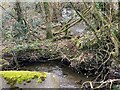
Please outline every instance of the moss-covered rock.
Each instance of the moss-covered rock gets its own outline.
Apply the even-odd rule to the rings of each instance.
[[[0,71],[0,76],[4,78],[7,82],[7,83],[13,87],[15,84],[22,84],[20,83],[25,82],[29,83],[31,80],[32,79],[38,79],[37,82],[40,83],[45,80],[46,76],[47,78],[47,73],[43,72],[28,71]]]

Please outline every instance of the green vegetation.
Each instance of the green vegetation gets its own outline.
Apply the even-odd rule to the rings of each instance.
[[[113,88],[113,90],[120,90],[120,85],[114,85]]]
[[[0,76],[4,78],[7,82],[9,84],[10,84],[11,87],[14,87],[15,84],[20,84],[24,82],[25,82],[29,83],[31,80],[32,79],[38,79],[37,83],[38,81],[38,83],[42,83],[42,81],[44,81],[47,76],[47,73],[43,72],[28,71],[0,71]]]
[[[0,69],[2,69],[2,67],[9,65],[9,62],[3,59],[0,59]]]
[[[120,39],[120,1],[114,3],[110,2],[96,2],[86,3],[88,2],[80,3],[73,2],[67,3],[58,3],[60,2],[53,3],[49,2],[29,3],[22,3],[18,1],[12,5],[10,4],[13,9],[9,12],[4,4],[0,6],[6,13],[3,12],[3,21],[2,25],[4,26],[2,29],[4,49],[2,51],[2,58],[8,61],[10,65],[16,68],[22,66],[22,64],[31,62],[40,61],[61,60],[61,62],[66,61],[64,62],[69,62],[68,66],[73,68],[77,71],[81,73],[86,76],[96,76],[95,80],[84,83],[83,88],[85,84],[90,84],[91,88],[95,88],[99,88],[107,86],[112,87],[106,84],[111,83],[111,76],[112,78],[112,84],[117,81],[113,79],[120,77]],[[4,74],[0,74],[9,80],[13,80],[12,85],[19,82],[21,83],[21,78],[23,79],[25,78],[18,75],[16,76],[18,81],[11,78],[9,79]],[[10,73],[3,71],[3,73],[7,73],[11,75],[17,74],[22,74],[20,73],[24,71],[16,71],[12,74],[11,70]],[[31,76],[30,74],[30,78],[34,78],[34,74]],[[94,83],[98,84],[98,87],[94,84]],[[29,81],[29,78],[27,78],[26,81]],[[41,83],[41,80],[37,81]],[[71,10],[71,14],[69,13]],[[0,59],[0,63],[2,62]],[[9,70],[14,68],[10,68]],[[33,73],[28,73],[31,74]]]

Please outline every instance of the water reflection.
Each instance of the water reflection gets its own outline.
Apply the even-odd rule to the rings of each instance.
[[[90,77],[89,79],[84,76],[77,73],[73,71],[68,67],[67,66],[63,66],[59,63],[53,62],[49,63],[41,63],[33,64],[26,66],[23,68],[24,70],[39,71],[43,71],[55,74],[58,76],[59,76],[60,82],[60,87],[63,88],[76,88],[80,87],[81,83],[87,80],[90,80]]]

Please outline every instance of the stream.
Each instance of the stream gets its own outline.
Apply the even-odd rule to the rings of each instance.
[[[71,22],[72,21],[75,20],[79,20],[80,18],[76,13],[74,9],[70,8],[63,8],[62,11],[62,15],[61,22],[66,22],[70,20],[72,18]],[[82,21],[80,22],[79,22],[74,25],[70,28],[69,28],[71,35],[76,35],[81,36],[85,31],[86,33],[87,28],[86,24]]]
[[[67,66],[62,65],[60,62],[51,61],[47,63],[36,63],[27,65],[21,69],[23,69],[23,70],[38,71],[42,71],[50,73],[57,75],[60,80],[60,88],[79,88],[84,81],[90,80],[93,78],[86,78],[85,76],[81,75],[76,72],[75,72],[70,68]]]
[[[26,65],[22,68],[22,70],[37,71],[39,71],[51,73],[57,75],[60,81],[60,88],[80,88],[81,84],[86,81],[91,80],[93,79],[89,77],[89,78],[74,71],[69,67],[68,66],[64,66],[64,65],[60,63],[62,62],[51,61],[50,62],[44,63],[33,63]],[[87,26],[83,23],[79,23],[74,26],[70,28],[71,33],[76,35],[84,31],[86,27]],[[75,11],[73,10],[69,10],[68,8],[68,10],[64,8],[62,14],[63,23],[64,22],[70,19],[71,17],[72,14],[74,16],[75,15]],[[78,17],[74,19],[79,19],[79,17]]]

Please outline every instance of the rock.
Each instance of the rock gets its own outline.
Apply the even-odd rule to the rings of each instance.
[[[41,89],[45,88],[43,89],[52,88],[60,88],[60,83],[59,78],[55,75],[51,73],[47,73],[47,77],[46,78],[42,83],[38,83],[36,78],[35,80],[33,79],[30,81],[32,82],[26,83],[25,82],[21,84],[16,84],[15,86],[23,89],[24,90],[26,88],[43,88]],[[2,78],[0,78],[0,79],[2,82],[0,84],[0,90],[3,88],[10,88],[10,85],[6,83],[8,82],[4,79]]]

